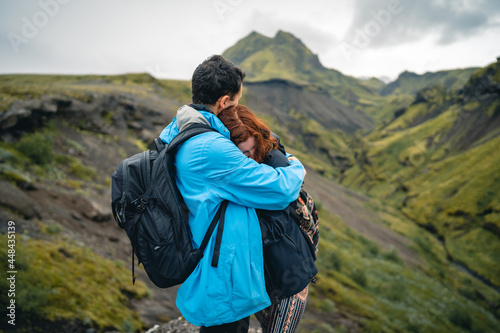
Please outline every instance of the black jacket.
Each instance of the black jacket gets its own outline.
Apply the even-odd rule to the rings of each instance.
[[[265,271],[266,287],[268,293],[272,301],[284,299],[296,294],[305,288],[318,272],[314,262],[315,260],[315,250],[307,235],[298,225],[298,216],[295,211],[296,207],[296,202],[292,202],[286,209],[279,211],[257,210],[262,233]],[[275,168],[289,165],[290,164],[281,150],[272,150],[264,162],[265,163]]]

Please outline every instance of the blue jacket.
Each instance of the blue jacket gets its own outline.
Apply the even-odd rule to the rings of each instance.
[[[176,177],[177,185],[190,212],[189,221],[195,246],[199,246],[217,209],[222,201],[226,199],[230,201],[227,209],[218,267],[211,267],[211,262],[216,233],[214,232],[208,244],[203,258],[193,272],[178,290],[176,303],[183,316],[191,323],[198,326],[212,326],[236,321],[257,312],[270,305],[270,300],[266,292],[263,265],[263,252],[259,222],[254,208],[281,210],[298,197],[304,176],[303,167],[299,161],[292,161],[290,166],[276,169],[264,164],[260,164],[245,156],[229,139],[229,132],[218,118],[210,112],[196,110],[186,105],[179,109],[176,117],[163,131],[159,137],[167,144],[178,134],[179,130],[192,123],[204,123],[210,125],[219,132],[204,133],[188,140],[180,147],[176,155]]]

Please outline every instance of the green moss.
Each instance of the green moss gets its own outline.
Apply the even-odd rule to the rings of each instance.
[[[365,271],[360,269],[357,269],[353,271],[350,276],[352,279],[354,281],[359,285],[362,287],[366,287],[367,285],[367,280],[366,276]]]
[[[78,178],[77,182],[85,181],[89,181],[95,179],[97,173],[94,167],[84,165],[79,158],[68,155],[58,154],[54,157],[54,161],[58,164],[60,169]]]
[[[404,114],[396,119],[390,123],[391,124],[384,129],[387,131],[393,131],[399,129],[405,129],[411,126],[415,119],[419,117],[423,117],[429,113],[429,109],[427,104],[423,103],[420,103],[415,105],[408,107]]]
[[[68,179],[64,182],[67,186],[68,186],[78,191],[81,191],[83,187],[84,183],[84,182],[80,180]]]
[[[124,323],[135,331],[141,329],[143,325],[138,314],[129,308],[129,299],[146,297],[148,291],[145,285],[139,281],[132,285],[129,270],[99,256],[88,248],[74,246],[62,241],[21,240],[19,234],[16,239],[16,264],[19,272],[16,298],[17,310],[24,327],[38,330],[37,325],[44,321],[54,322],[79,320],[100,329],[111,328],[122,330]],[[0,250],[0,256],[3,262],[7,262],[6,246],[2,246]],[[9,290],[6,286],[3,278],[1,283],[3,290]],[[6,244],[6,236],[1,236],[2,243]]]
[[[500,243],[497,236],[490,232],[481,228],[475,228],[465,233],[461,232],[449,233],[446,237],[446,246],[451,256],[477,273],[486,278],[496,285],[500,285]],[[484,244],[489,244],[485,248]]]
[[[32,177],[26,173],[16,167],[9,164],[1,163],[0,164],[0,178],[6,180],[12,181],[18,183],[24,183],[31,184],[33,181]]]
[[[81,163],[81,161],[75,158],[72,158],[70,163],[69,165],[69,169],[70,173],[82,180],[87,181],[93,180],[96,175],[96,170],[92,167],[86,166]]]
[[[382,254],[383,258],[387,260],[391,261],[398,264],[404,264],[403,260],[400,258],[398,253],[393,247],[392,249],[388,251],[384,251]]]
[[[69,147],[73,149],[78,153],[80,154],[85,152],[86,150],[86,149],[83,145],[76,141],[69,139],[67,139],[66,142],[68,146]]]
[[[139,139],[135,139],[137,140],[134,140],[135,145],[140,149],[138,150],[144,151],[148,150],[148,148],[145,142]]]
[[[465,129],[461,132],[456,128],[472,126],[462,120],[464,110],[484,112],[485,116],[494,116],[498,101],[469,102],[463,107],[458,103],[445,108],[443,102],[446,98],[439,100],[439,95],[434,95],[438,100],[431,103],[420,103],[413,105],[399,118],[382,131],[376,131],[363,139],[364,143],[355,148],[358,156],[356,165],[344,173],[343,184],[350,187],[367,191],[371,196],[400,209],[408,218],[434,230],[449,241],[461,243],[454,246],[452,257],[492,281],[498,273],[493,267],[498,267],[498,258],[489,249],[485,250],[484,244],[498,252],[499,241],[497,237],[485,237],[499,232],[499,216],[500,208],[497,204],[500,191],[500,158],[496,151],[500,141],[496,130],[491,131],[469,148],[457,151],[457,142],[466,142],[467,138],[461,133],[470,133]],[[444,264],[443,256],[432,259],[435,246],[417,237],[418,245],[417,250],[430,261],[436,260],[428,272],[443,276],[448,273],[438,267]],[[406,227],[395,219],[385,216],[392,229],[411,237]],[[439,115],[416,126],[412,125],[416,119],[424,117],[438,107],[444,108]],[[467,239],[467,245],[463,244],[459,239]]]
[[[418,192],[407,204],[406,212],[417,220],[423,222],[431,216],[439,209],[439,215],[459,219],[463,216],[473,217],[490,208],[494,198],[500,193],[500,171],[500,156],[494,152],[500,143],[500,138],[496,138],[482,145],[463,153],[429,165],[430,171],[411,180],[407,185],[411,188],[418,188]],[[432,215],[418,213],[418,217],[416,211],[425,208]]]
[[[51,224],[47,225],[44,225],[43,229],[42,231],[48,234],[52,235],[56,235],[61,233],[62,232],[62,228],[60,225],[56,224]]]
[[[453,306],[448,315],[449,317],[450,322],[451,322],[458,327],[462,328],[466,330],[471,330],[472,326],[472,320],[469,313],[462,308],[461,307]]]
[[[43,133],[37,132],[32,134],[25,134],[16,145],[16,149],[32,160],[34,163],[42,165],[47,164],[51,161],[53,157],[53,153],[54,145],[52,137],[50,135]]]
[[[165,96],[174,98],[182,103],[188,103],[192,100],[191,91],[191,81],[171,80],[158,80],[161,86],[164,90],[164,94]]]
[[[500,100],[496,99],[497,100],[494,100],[492,104],[488,107],[487,112],[488,117],[492,117],[496,114],[494,113],[498,113],[500,109]]]
[[[488,304],[481,301],[473,302],[465,295],[455,292],[454,288],[459,289],[468,288],[488,297],[493,304],[499,303],[496,293],[477,280],[449,265],[443,248],[436,239],[414,225],[399,229],[407,233],[417,235],[421,238],[418,242],[426,253],[422,258],[429,265],[423,270],[405,266],[395,250],[370,250],[373,246],[370,241],[350,229],[339,219],[322,210],[320,214],[321,222],[321,237],[317,265],[319,269],[318,283],[310,286],[310,300],[309,307],[316,309],[320,312],[331,308],[341,316],[346,309],[360,317],[365,331],[402,332],[433,332],[456,331],[457,327],[456,317],[448,311],[456,304],[460,304],[458,311],[467,311],[472,319],[472,328],[494,333],[498,321],[488,309],[492,309]],[[389,207],[380,209],[379,205],[379,211],[395,225],[404,225],[404,221],[397,222],[399,216]],[[434,271],[434,264],[440,268],[440,272]],[[446,287],[439,281],[444,281],[452,287]],[[334,264],[341,261],[341,265]]]

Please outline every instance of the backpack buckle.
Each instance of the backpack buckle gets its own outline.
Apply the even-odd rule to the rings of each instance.
[[[139,203],[136,204],[136,211],[140,213],[143,213],[149,201],[149,198],[143,196],[139,198]]]

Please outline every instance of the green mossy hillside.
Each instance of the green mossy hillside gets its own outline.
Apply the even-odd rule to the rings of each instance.
[[[383,198],[385,202],[401,210],[406,216],[435,233],[444,243],[451,258],[484,278],[495,286],[500,286],[500,213],[500,156],[497,152],[500,144],[500,91],[497,79],[500,66],[497,62],[476,73],[461,90],[450,91],[441,87],[429,87],[419,92],[414,102],[390,123],[370,133],[358,141],[352,140],[356,160],[352,167],[344,171],[341,181],[345,185],[366,192],[374,197]]]
[[[35,240],[17,233],[15,246],[16,252],[15,258],[16,276],[16,313],[19,332],[46,332],[48,327],[56,331],[65,327],[68,322],[77,322],[87,327],[93,327],[100,330],[111,329],[122,331],[131,329],[135,331],[142,329],[143,325],[138,314],[129,308],[130,300],[148,297],[149,291],[141,281],[132,286],[130,272],[121,261],[112,261],[95,254],[89,247],[73,245],[64,240]],[[0,238],[3,245],[0,250],[1,262],[7,262],[7,236],[3,235]],[[1,284],[2,290],[8,290],[7,279],[2,279]],[[2,293],[2,304],[9,302],[6,293]]]
[[[321,235],[317,264],[319,268],[318,283],[310,286],[310,296],[308,304],[315,312],[348,318],[354,316],[363,328],[363,332],[494,332],[498,328],[500,314],[490,304],[498,304],[500,298],[496,292],[447,262],[444,247],[424,230],[416,228],[412,222],[389,211],[384,213],[387,219],[399,224],[400,230],[407,230],[407,236],[415,240],[414,250],[419,253],[422,260],[422,266],[418,268],[406,266],[394,249],[386,251],[348,227],[343,221],[322,209],[320,213]],[[301,325],[301,332],[343,331],[348,329],[342,325],[320,324],[306,318]],[[483,301],[475,295],[486,296],[490,301]]]

